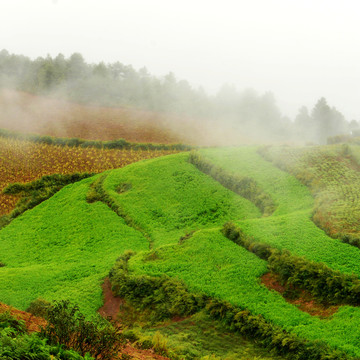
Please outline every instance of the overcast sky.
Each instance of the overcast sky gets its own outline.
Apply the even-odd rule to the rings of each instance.
[[[28,55],[32,58],[61,53],[67,57],[76,52],[80,52],[87,62],[120,62],[133,65],[136,70],[144,66],[153,74],[161,76],[173,70],[178,79],[186,79],[194,86],[202,85],[207,92],[213,93],[225,83],[234,84],[238,89],[253,88],[259,92],[272,91],[282,112],[291,117],[295,116],[300,106],[305,105],[311,108],[318,99],[323,96],[349,119],[360,119],[360,0],[180,0],[0,0],[0,47],[12,53]]]

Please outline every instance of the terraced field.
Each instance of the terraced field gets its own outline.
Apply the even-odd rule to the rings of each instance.
[[[276,165],[292,174],[304,184],[308,186],[315,199],[313,221],[329,235],[356,246],[360,246],[360,177],[358,155],[360,151],[358,145],[351,145],[344,144],[330,146],[301,148],[281,147],[272,147],[264,148],[261,154]]]
[[[272,198],[276,210],[265,216],[255,204],[226,188],[188,162],[188,152],[140,162],[67,186],[51,198],[35,208],[26,212],[0,231],[1,260],[6,266],[0,268],[0,301],[23,309],[34,299],[40,296],[46,299],[67,298],[78,303],[89,316],[101,306],[101,282],[115,262],[116,258],[126,250],[132,250],[137,253],[129,259],[129,270],[133,276],[145,275],[159,277],[163,274],[184,281],[190,291],[227,302],[254,315],[261,315],[264,320],[304,339],[321,341],[332,349],[338,349],[352,356],[360,356],[360,308],[351,306],[341,306],[337,313],[325,319],[307,314],[288,302],[277,292],[268,290],[260,281],[260,277],[268,271],[267,261],[231,241],[221,233],[222,225],[229,220],[235,221],[245,235],[276,248],[318,263],[323,262],[331,269],[359,278],[360,249],[328,236],[311,219],[315,201],[309,189],[294,177],[260,156],[255,147],[204,149],[200,151],[201,156],[230,173],[253,179],[266,195]]]
[[[29,182],[37,179],[45,175],[49,175],[57,173],[62,174],[69,174],[77,172],[81,172],[98,173],[110,169],[119,168],[129,164],[143,159],[147,159],[173,153],[177,151],[161,150],[125,150],[99,149],[92,147],[85,148],[77,147],[65,147],[42,144],[8,138],[4,138],[0,136],[0,169],[1,173],[0,182],[0,192],[9,184],[16,182]],[[0,194],[0,216],[9,213],[14,207],[19,197]]]

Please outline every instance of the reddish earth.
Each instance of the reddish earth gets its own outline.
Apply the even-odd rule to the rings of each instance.
[[[134,142],[144,142],[167,143],[179,142],[180,138],[170,131],[167,125],[169,120],[167,116],[155,113],[126,108],[112,108],[81,105],[53,98],[37,96],[27,93],[8,90],[0,90],[0,127],[23,132],[29,132],[60,137],[76,137],[94,140],[112,140],[122,138]]]
[[[287,287],[281,284],[277,275],[269,272],[265,274],[261,277],[261,281],[268,289],[277,291],[284,297],[286,301],[292,304],[297,306],[301,311],[306,312],[313,316],[318,316],[322,318],[328,317],[336,313],[340,306],[330,305],[325,305],[318,302],[311,296],[311,294],[303,290],[296,290],[297,297],[294,299],[286,296]]]
[[[37,332],[41,330],[41,326],[46,326],[46,321],[42,318],[37,317],[29,313],[22,311],[16,309],[10,306],[0,303],[0,313],[2,313],[8,311],[16,318],[24,321],[28,331],[33,332]]]
[[[120,310],[120,306],[124,303],[123,299],[114,296],[111,289],[111,284],[108,278],[106,278],[102,286],[103,291],[104,303],[104,304],[98,311],[100,315],[107,318],[109,317],[113,320],[115,321],[117,320],[117,316]]]
[[[230,126],[226,127],[222,122],[213,123],[200,119],[196,119],[157,112],[147,111],[124,107],[105,107],[75,104],[66,101],[48,97],[36,96],[31,94],[9,90],[0,90],[0,128],[4,128],[9,130],[61,137],[75,137],[92,140],[112,140],[123,138],[131,142],[174,143],[185,143],[195,145],[224,145],[244,143],[249,143],[249,137],[244,136]]]
[[[104,304],[98,311],[101,316],[108,318],[111,317],[116,323],[118,320],[118,315],[121,310],[120,307],[125,303],[123,299],[114,296],[111,289],[110,279],[106,278],[102,286],[104,299]],[[128,343],[122,351],[122,353],[129,355],[134,359],[147,360],[168,360],[168,358],[162,356],[155,353],[153,349],[138,349]]]
[[[137,349],[132,346],[129,344],[125,346],[125,348],[121,351],[124,353],[130,355],[133,359],[148,360],[169,360],[169,358],[164,357],[155,353],[153,349],[149,349],[145,350]]]

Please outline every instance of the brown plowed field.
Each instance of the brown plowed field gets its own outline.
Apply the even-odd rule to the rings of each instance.
[[[68,174],[79,172],[99,173],[111,169],[119,168],[134,162],[174,153],[178,151],[152,150],[120,150],[72,147],[63,147],[4,138],[0,137],[0,216],[9,213],[14,207],[19,198],[1,194],[2,189],[11,183],[18,182],[29,182],[37,179],[45,175],[49,175],[57,173],[64,174]]]
[[[92,140],[112,140],[123,138],[129,142],[156,143],[181,143],[193,145],[227,145],[243,143],[249,143],[249,137],[241,138],[241,134],[230,126],[226,127],[221,121],[215,122],[210,122],[205,119],[196,119],[156,112],[139,110],[132,108],[122,107],[112,108],[77,104],[49,97],[37,96],[31,94],[9,90],[0,90],[0,128],[16,131],[33,133],[58,137],[74,137]]]
[[[112,108],[92,106],[85,106],[51,98],[37,96],[26,93],[7,90],[1,90],[0,95],[0,128],[4,128],[17,131],[34,133],[59,137],[75,137],[94,140],[112,140],[123,138],[131,142],[141,142],[170,143],[179,142],[180,138],[168,130],[166,125],[169,120],[166,116],[155,113],[124,108]]]

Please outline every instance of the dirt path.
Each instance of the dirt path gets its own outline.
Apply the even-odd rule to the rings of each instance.
[[[108,278],[106,278],[102,286],[104,299],[104,304],[98,311],[100,315],[106,318],[110,317],[113,321],[118,322],[118,314],[120,310],[120,306],[124,304],[124,300],[113,295],[110,282]],[[126,354],[130,356],[134,359],[143,360],[170,360],[167,358],[162,356],[155,353],[153,349],[138,349],[133,346],[129,343],[124,348],[121,352]]]
[[[104,304],[98,311],[100,315],[106,318],[110,318],[115,321],[117,320],[117,316],[120,310],[120,306],[125,302],[122,299],[114,296],[111,289],[111,284],[108,278],[106,278],[102,286],[104,299]]]

